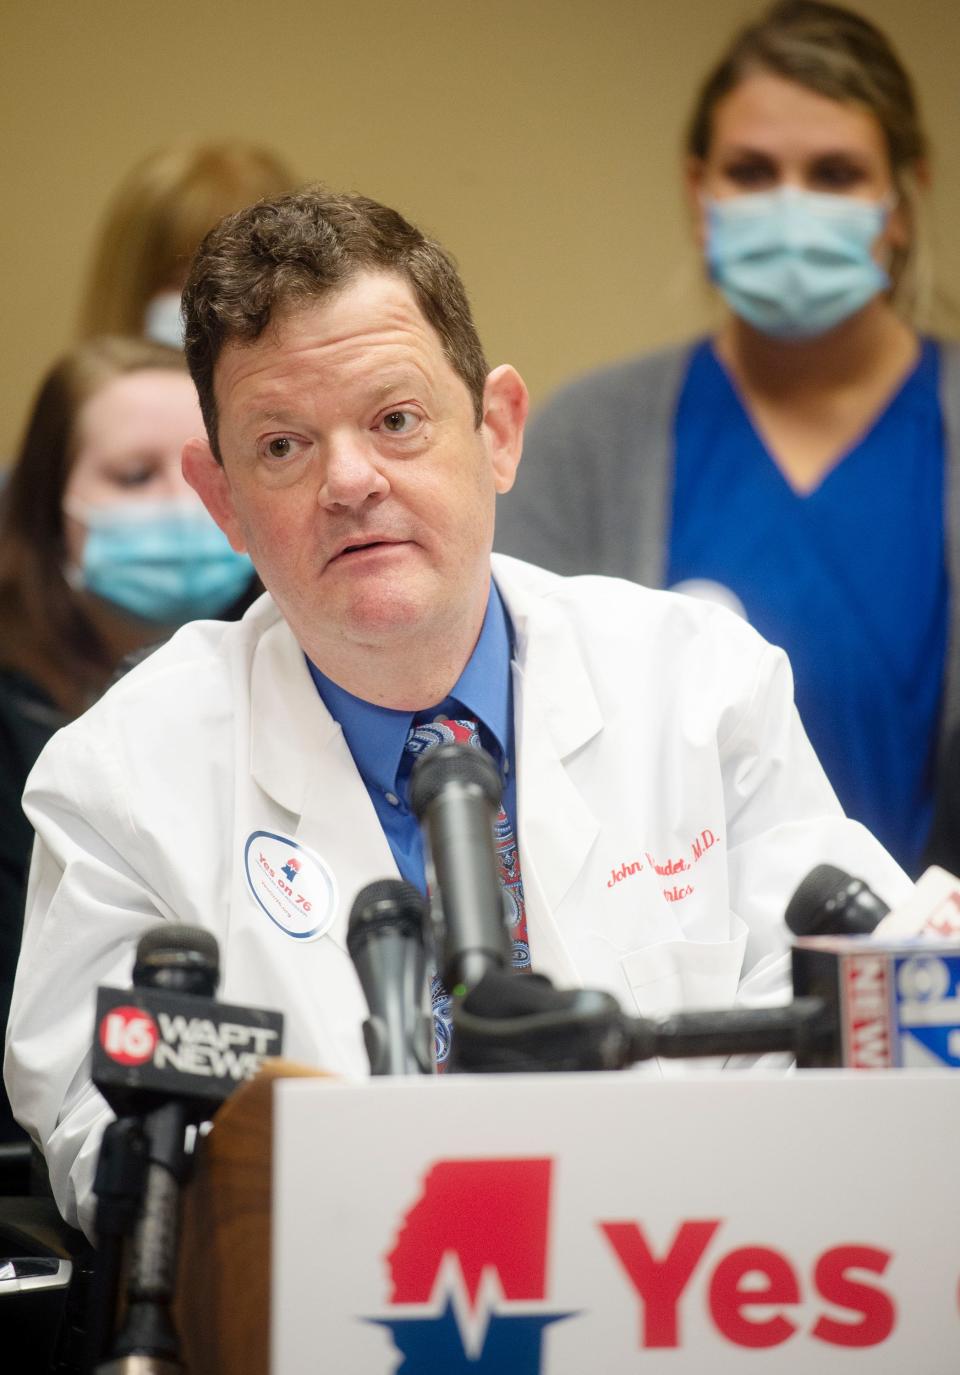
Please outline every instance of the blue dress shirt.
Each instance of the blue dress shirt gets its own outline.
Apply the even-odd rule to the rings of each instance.
[[[395,710],[363,701],[333,682],[307,658],[311,676],[328,711],[338,721],[388,841],[401,876],[425,893],[426,884],[423,848],[420,827],[408,804],[409,777],[415,759],[404,749],[413,721],[430,721],[439,716],[477,720],[482,743],[497,763],[503,784],[503,804],[515,833],[516,795],[511,671],[512,635],[509,619],[493,581],[478,642],[450,695],[437,704],[417,712]]]

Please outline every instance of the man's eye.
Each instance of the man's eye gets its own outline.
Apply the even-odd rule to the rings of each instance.
[[[281,436],[269,440],[266,446],[268,455],[273,458],[284,458],[290,455],[292,451],[292,442],[289,437]]]
[[[405,410],[398,410],[387,413],[383,418],[382,423],[384,429],[393,434],[404,434],[413,428],[417,419],[415,413]]]

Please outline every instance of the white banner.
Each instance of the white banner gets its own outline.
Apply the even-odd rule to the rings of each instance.
[[[635,1075],[448,1077],[432,1080],[383,1080],[354,1085],[304,1079],[279,1082],[275,1100],[272,1375],[593,1375],[708,1375],[743,1375],[744,1371],[947,1375],[960,1368],[960,1078],[949,1073],[858,1073],[838,1071],[781,1076],[718,1074],[659,1082]]]

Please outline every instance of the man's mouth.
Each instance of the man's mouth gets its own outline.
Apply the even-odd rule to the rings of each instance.
[[[381,548],[388,548],[400,542],[393,540],[376,538],[347,544],[337,551],[329,562],[335,562],[350,556]]]

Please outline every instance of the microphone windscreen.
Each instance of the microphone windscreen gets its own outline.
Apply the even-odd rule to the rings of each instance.
[[[347,945],[351,957],[355,956],[358,944],[370,935],[388,928],[404,936],[414,936],[422,941],[427,909],[426,900],[417,888],[408,882],[395,879],[381,879],[366,885],[357,895],[352,905],[348,922]]]
[[[785,913],[786,924],[795,936],[869,934],[889,910],[888,906],[861,880],[830,864],[823,864],[812,870],[800,884],[790,900]]]
[[[138,943],[133,974],[134,986],[168,988],[203,996],[213,996],[220,978],[219,947],[215,936],[205,928],[174,922],[163,922],[144,933]]]
[[[496,766],[487,752],[469,745],[450,743],[432,749],[420,756],[415,765],[411,776],[410,793],[411,808],[418,819],[422,821],[425,811],[444,788],[451,783],[477,786],[495,810],[501,803],[501,784]]]

